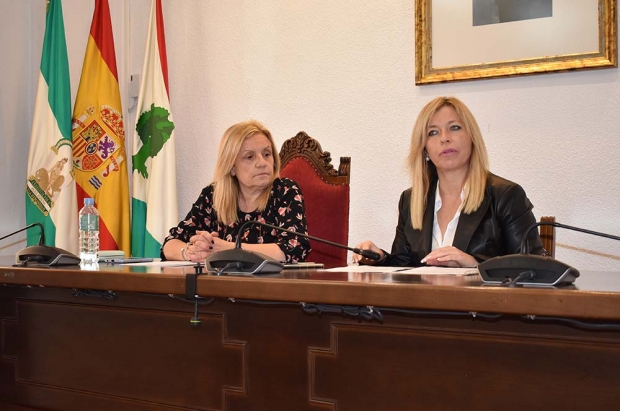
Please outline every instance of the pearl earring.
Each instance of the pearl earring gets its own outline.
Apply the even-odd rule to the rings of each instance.
[[[427,161],[427,163],[430,159],[427,152],[426,151],[424,155],[425,157],[425,161]]]

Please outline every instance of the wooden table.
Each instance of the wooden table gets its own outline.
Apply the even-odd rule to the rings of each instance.
[[[76,268],[12,268],[12,259],[0,258],[0,409],[8,411],[25,410],[288,410],[431,410],[618,409],[620,402],[620,273],[583,272],[574,286],[554,289],[486,286],[475,276],[445,276],[378,273],[338,273],[323,271],[289,271],[271,277],[198,276],[199,325],[192,325],[195,303],[185,299],[186,274],[194,273],[193,267],[148,267],[100,265],[97,271],[87,271]]]

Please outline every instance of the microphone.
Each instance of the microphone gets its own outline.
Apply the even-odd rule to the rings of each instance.
[[[35,222],[0,238],[2,240],[33,227],[38,226],[40,230],[39,244],[34,246],[27,247],[19,251],[16,255],[16,266],[41,265],[49,266],[70,265],[79,265],[80,258],[67,251],[60,248],[45,245],[45,237],[43,224]]]
[[[279,273],[285,267],[282,263],[271,258],[261,253],[241,249],[241,236],[247,226],[257,225],[296,235],[340,248],[346,249],[370,259],[376,260],[380,260],[380,255],[373,251],[354,248],[327,240],[283,228],[254,220],[250,220],[241,225],[235,244],[235,248],[230,250],[224,250],[213,254],[205,259],[207,271],[221,273],[228,270],[230,272],[252,274],[266,274]]]
[[[567,229],[616,240],[620,240],[619,236],[612,235],[554,222],[537,222],[528,227],[522,240],[519,254],[506,255],[492,258],[477,265],[483,282],[488,283],[503,283],[509,280],[511,284],[563,285],[573,283],[580,274],[577,269],[551,257],[529,254],[529,246],[528,235],[535,228],[542,226],[550,226]]]
[[[39,245],[44,245],[45,241],[44,229],[42,224],[37,222],[36,222],[17,230],[9,234],[2,237],[0,237],[0,241],[4,239],[8,238],[20,232],[24,231],[33,227],[38,226],[40,227],[40,230]]]
[[[567,225],[555,222],[538,222],[533,224],[528,228],[522,241],[521,246],[520,253],[529,253],[529,243],[527,237],[531,231],[533,229],[539,226],[550,226],[567,229],[575,231],[581,232],[592,235],[603,237],[620,241],[620,236],[613,235],[604,233]]]

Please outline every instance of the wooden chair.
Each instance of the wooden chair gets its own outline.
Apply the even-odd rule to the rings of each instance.
[[[539,226],[539,231],[543,246],[550,256],[553,257],[555,256],[555,227],[547,225],[542,225],[544,226]],[[555,216],[542,216],[539,222],[555,222]]]
[[[320,238],[348,246],[350,186],[350,157],[341,157],[338,169],[333,168],[329,151],[323,151],[319,142],[301,130],[297,135],[285,141],[280,152],[281,166],[280,176],[290,178],[297,182],[301,189],[304,196],[308,229],[308,234]],[[326,267],[345,266],[347,262],[347,251],[330,245],[311,240],[312,251],[309,255],[308,261],[323,263]]]

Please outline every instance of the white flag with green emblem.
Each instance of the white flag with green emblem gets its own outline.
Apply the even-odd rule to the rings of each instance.
[[[152,0],[151,11],[136,119],[136,125],[133,140],[132,173],[133,177],[132,214],[132,255],[138,257],[159,257],[161,245],[170,228],[177,225],[176,158],[175,150],[174,125],[170,110],[167,61],[161,0]]]
[[[34,111],[28,163],[28,176],[26,184],[26,218],[27,224],[38,222],[44,226],[46,243],[77,254],[78,246],[78,220],[76,190],[73,175],[70,79],[61,0],[49,0],[47,4],[46,23],[37,93]],[[28,230],[28,245],[37,244],[39,237],[37,230]]]

